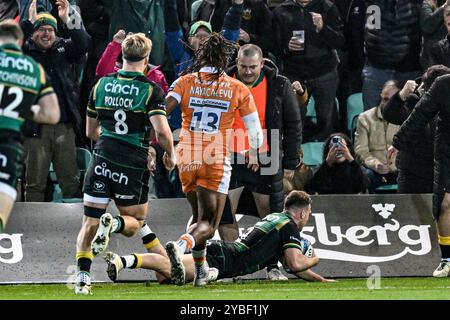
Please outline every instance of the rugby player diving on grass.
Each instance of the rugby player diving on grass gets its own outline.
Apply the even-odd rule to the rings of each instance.
[[[258,222],[234,242],[227,242],[219,240],[208,241],[206,259],[209,266],[208,280],[213,281],[219,279],[235,277],[253,273],[264,268],[275,261],[282,261],[285,269],[296,276],[308,281],[334,282],[334,280],[327,279],[313,272],[310,268],[314,266],[320,261],[314,252],[310,258],[302,254],[301,239],[299,233],[306,224],[311,213],[311,197],[303,191],[293,191],[285,198],[284,209],[281,213],[273,213]],[[135,269],[142,268],[156,271],[156,277],[160,283],[164,283],[171,278],[171,262],[166,256],[152,253],[124,255],[120,256],[111,252],[107,252],[106,257],[108,277],[115,282],[120,271],[125,268]],[[195,271],[194,261],[191,254],[186,254],[182,257],[185,273],[185,282],[194,281]]]

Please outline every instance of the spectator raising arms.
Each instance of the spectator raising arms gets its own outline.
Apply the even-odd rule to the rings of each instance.
[[[121,45],[127,34],[124,30],[119,30],[114,36],[112,41],[108,45],[102,56],[99,61],[96,70],[96,77],[102,77],[110,73],[116,72],[121,69],[123,64],[123,60],[121,48]],[[163,90],[166,95],[169,88],[165,77],[159,66],[155,66],[149,63],[144,73],[148,79],[154,82],[160,86]]]
[[[48,13],[36,13],[36,0],[30,4],[29,19],[22,22],[21,26],[25,34],[26,41],[23,47],[24,52],[40,62],[48,74],[52,85],[58,98],[61,114],[59,123],[55,125],[43,125],[35,130],[25,141],[26,153],[26,192],[25,197],[26,201],[40,202],[44,200],[45,191],[50,164],[53,163],[58,182],[62,189],[63,197],[68,198],[79,196],[79,179],[76,157],[75,132],[81,136],[80,127],[81,121],[77,95],[74,91],[74,79],[71,73],[72,65],[84,57],[89,48],[90,38],[84,28],[80,17],[69,17],[69,12],[77,13],[71,9],[68,0],[57,0],[58,13],[70,38],[66,39],[57,37],[57,19]],[[79,24],[69,23],[72,19],[79,19]]]
[[[24,55],[20,48],[23,42],[23,34],[18,24],[8,19],[0,23],[0,53],[3,61],[9,61],[13,62],[0,64],[0,72],[5,80],[0,80],[0,191],[0,233],[2,233],[10,214],[12,208],[17,196],[16,186],[22,173],[23,161],[23,148],[21,130],[25,118],[32,119],[37,122],[57,124],[60,115],[57,97],[49,82],[46,74],[42,67],[31,58]],[[27,78],[31,80],[26,86],[22,80]],[[35,102],[39,105],[36,109],[34,105]],[[23,68],[24,64],[31,67]]]

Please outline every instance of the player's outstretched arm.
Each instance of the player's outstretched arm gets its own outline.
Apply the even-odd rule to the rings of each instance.
[[[319,258],[315,255],[309,258],[304,255],[296,248],[288,248],[284,250],[284,258],[286,262],[287,266],[292,272],[296,274],[309,269],[314,266],[318,264]]]
[[[310,269],[304,271],[295,273],[296,276],[306,281],[317,282],[336,282],[336,280],[331,279],[327,279],[318,274],[314,272]]]
[[[31,108],[34,114],[32,119],[38,123],[51,124],[55,124],[59,122],[60,116],[60,110],[58,101],[57,97],[55,93],[45,95],[38,100],[38,107]]]

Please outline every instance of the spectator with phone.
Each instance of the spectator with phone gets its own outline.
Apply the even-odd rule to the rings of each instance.
[[[307,192],[311,194],[350,194],[365,193],[367,190],[367,178],[364,173],[362,166],[362,160],[356,154],[350,139],[345,134],[339,133],[333,133],[325,140],[323,155],[323,162],[313,176],[312,179],[306,187]]]

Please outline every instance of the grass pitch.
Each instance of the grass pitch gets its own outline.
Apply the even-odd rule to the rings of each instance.
[[[154,282],[148,283],[108,283],[94,284],[92,296],[86,297],[74,295],[73,290],[64,284],[26,285],[0,285],[0,300],[137,300],[375,300],[450,300],[450,278],[439,279],[431,278],[382,278],[378,289],[368,289],[368,279],[341,279],[334,283],[311,283],[296,279],[284,282],[260,281],[242,281],[227,283],[216,283],[210,284],[205,288],[195,288],[190,284],[180,287],[172,285],[160,285]]]

